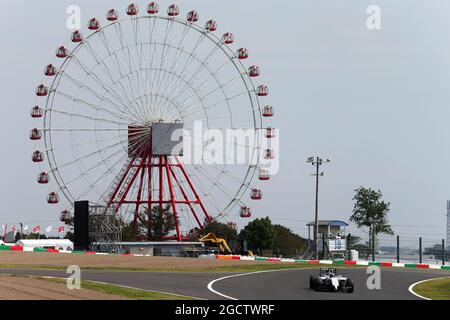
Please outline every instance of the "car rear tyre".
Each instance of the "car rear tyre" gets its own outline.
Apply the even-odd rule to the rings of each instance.
[[[315,290],[317,285],[317,280],[314,276],[310,276],[309,285],[310,285],[310,289],[311,289]]]
[[[349,293],[353,293],[354,291],[354,284],[352,280],[348,278],[346,284],[348,294]]]

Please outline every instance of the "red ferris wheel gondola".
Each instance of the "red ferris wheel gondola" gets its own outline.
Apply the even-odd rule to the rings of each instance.
[[[47,200],[48,204],[58,204],[59,202],[59,197],[57,193],[56,192],[52,192],[48,194]]]
[[[232,33],[228,32],[223,35],[222,40],[225,44],[230,44],[234,43],[234,35]]]
[[[55,76],[57,71],[56,72],[56,67],[52,64],[50,64],[45,67],[44,72],[45,75],[50,77]]]
[[[111,9],[107,11],[106,19],[109,21],[114,22],[118,20],[119,16],[118,11],[114,9]]]
[[[44,161],[44,155],[43,153],[39,151],[35,151],[34,153],[33,151],[32,157],[32,161],[35,163],[39,163]]]
[[[59,58],[67,58],[69,54],[69,53],[68,49],[63,46],[60,46],[56,51],[56,57]]]
[[[136,4],[130,4],[127,8],[127,15],[132,16],[134,16],[138,14],[138,8]]]
[[[270,180],[271,176],[269,171],[265,169],[260,169],[259,174],[259,180],[264,181]]]
[[[100,29],[100,23],[98,19],[94,18],[93,18],[89,20],[88,25],[88,29],[91,30],[95,31]]]
[[[80,31],[77,30],[73,32],[71,36],[71,41],[75,43],[79,43],[83,41],[83,37]]]
[[[276,136],[276,130],[274,128],[270,127],[265,129],[265,137],[269,139],[277,137]]]
[[[274,115],[274,108],[272,106],[268,105],[263,108],[263,116],[266,117],[273,117]]]
[[[269,94],[269,90],[267,86],[265,85],[260,85],[259,87],[258,85],[257,91],[257,95],[261,97],[267,96]]]
[[[197,11],[193,10],[189,12],[188,13],[186,19],[188,21],[192,23],[197,22],[199,19],[199,13]]]
[[[251,192],[251,199],[254,200],[261,200],[263,195],[262,196],[262,191],[259,189],[252,189]]]
[[[42,134],[41,131],[36,128],[35,128],[30,131],[30,135],[29,136],[31,140],[40,140],[42,138]]]
[[[61,210],[60,216],[60,220],[61,222],[65,222],[70,220],[72,219],[72,215],[70,211],[68,210],[63,210],[62,212]]]
[[[149,4],[147,8],[147,12],[152,15],[157,14],[159,11],[159,6],[156,2],[153,2],[149,3]]]
[[[43,84],[39,85],[36,89],[36,95],[40,97],[43,97],[48,95],[48,91],[46,87]]]
[[[248,207],[244,206],[242,207],[241,208],[240,213],[240,217],[243,218],[251,218],[252,214],[252,210]]]
[[[31,112],[30,113],[32,118],[42,118],[44,113],[42,108],[41,108],[38,106],[34,106],[31,110]]]
[[[264,159],[268,160],[272,160],[275,159],[275,151],[272,149],[268,149],[264,150]]]
[[[245,59],[247,59],[249,56],[248,50],[245,48],[240,48],[239,50],[238,48],[237,54],[238,58],[242,60]]]
[[[258,77],[260,74],[260,70],[259,66],[258,66],[255,65],[250,67],[248,73],[250,77]]]
[[[37,180],[39,184],[48,184],[50,179],[49,174],[46,172],[42,172],[38,175]]]
[[[213,32],[217,30],[217,23],[216,21],[211,19],[212,20],[208,20],[205,24],[205,29],[211,32]]]
[[[173,4],[168,7],[168,16],[173,17],[178,16],[180,12],[179,7],[175,4]]]

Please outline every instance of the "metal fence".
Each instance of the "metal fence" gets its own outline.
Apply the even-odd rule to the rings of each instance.
[[[405,263],[445,264],[449,264],[450,251],[446,244],[444,239],[434,239],[417,236],[389,235],[380,235],[375,239],[374,245],[368,235],[364,236],[358,235],[358,241],[349,241],[348,251],[353,250],[358,251],[359,260],[379,261]],[[348,239],[352,239],[350,236]]]
[[[443,264],[450,265],[450,249],[443,239],[403,235],[378,235],[375,241],[375,246],[373,246],[369,235],[365,233],[358,233],[355,235],[350,233],[347,237],[347,243],[346,250],[341,253],[346,259],[351,260],[351,250],[357,250],[358,260],[406,263],[418,263],[442,265]],[[307,241],[303,247],[293,250],[288,250],[281,248],[275,248],[269,252],[256,252],[254,254],[287,258],[296,258],[313,259],[312,255],[308,255],[308,250]],[[323,259],[328,260],[333,258],[329,251],[324,254],[319,245],[319,259]]]

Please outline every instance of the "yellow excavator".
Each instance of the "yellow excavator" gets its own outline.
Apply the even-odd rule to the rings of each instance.
[[[200,242],[209,242],[214,244],[218,247],[220,252],[223,253],[232,254],[232,252],[226,240],[222,238],[218,238],[214,233],[208,233],[207,235],[199,239]]]
[[[233,254],[226,240],[222,238],[217,237],[216,234],[212,233],[208,233],[207,235],[199,239],[200,242],[209,242],[215,244],[218,248],[221,253],[229,254]],[[253,252],[249,250],[248,250],[246,255],[253,256]]]

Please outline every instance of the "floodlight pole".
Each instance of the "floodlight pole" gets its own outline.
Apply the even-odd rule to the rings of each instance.
[[[316,173],[312,175],[316,176],[315,197],[315,222],[313,238],[314,243],[315,259],[315,260],[319,260],[318,243],[318,237],[319,219],[318,215],[319,215],[318,211],[319,199],[319,179],[320,175],[322,175],[320,172],[320,166],[325,162],[319,157],[310,157],[307,162],[307,163],[311,163],[312,165],[316,167]],[[330,159],[326,159],[326,163],[330,162]],[[322,240],[325,241],[325,239]]]
[[[315,260],[319,260],[318,245],[318,226],[319,228],[318,214],[319,186],[319,173],[321,161],[319,161],[319,157],[317,157],[316,166],[316,183],[315,204],[315,229],[314,234],[315,254]],[[325,240],[324,238],[323,241]]]

